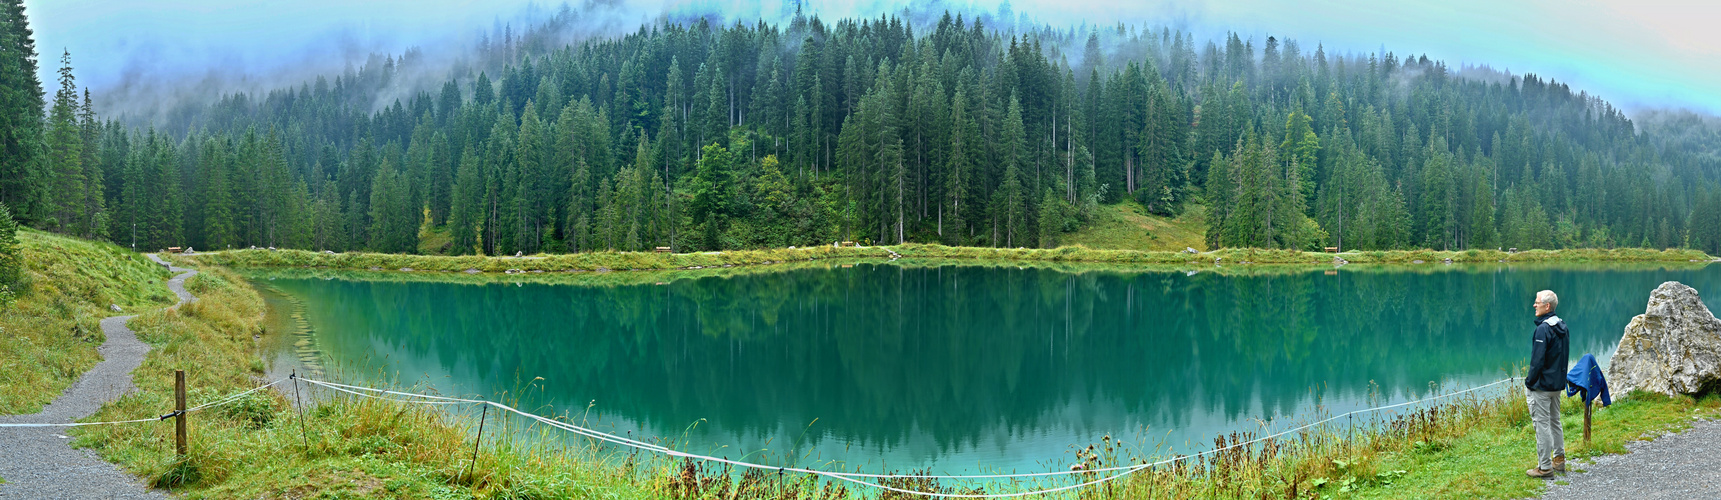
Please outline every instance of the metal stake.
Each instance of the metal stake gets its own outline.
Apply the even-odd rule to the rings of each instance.
[[[485,404],[482,408],[480,425],[475,439],[472,457],[467,474],[469,480],[472,476],[472,471],[477,459],[479,447],[481,441],[483,429],[487,416],[487,412],[489,405]]]
[[[302,437],[306,454],[309,455],[308,440],[308,433],[305,426],[304,408],[300,394],[299,381],[296,376],[296,368],[289,376],[294,380],[295,394],[295,400],[300,418]]]

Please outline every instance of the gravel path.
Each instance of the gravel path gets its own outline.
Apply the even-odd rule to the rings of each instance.
[[[1627,444],[1628,454],[1596,457],[1593,463],[1585,464],[1575,460],[1567,465],[1575,471],[1562,478],[1567,484],[1552,484],[1543,499],[1594,499],[1621,500],[1721,498],[1721,440],[1721,420],[1707,420],[1694,423],[1692,429],[1676,434],[1669,434],[1654,440]]]
[[[6,482],[0,485],[0,498],[153,499],[167,498],[161,492],[150,490],[138,479],[89,451],[70,447],[65,427],[0,429],[0,475]],[[38,414],[0,416],[0,423],[68,423],[92,414],[103,404],[133,390],[131,371],[140,366],[150,347],[139,340],[125,324],[136,315],[107,317],[99,323],[107,339],[98,349],[103,359]],[[177,274],[166,284],[180,299],[174,306],[197,300],[183,288],[184,280],[196,274],[195,270],[170,267]],[[152,260],[166,266],[155,254],[149,254]]]

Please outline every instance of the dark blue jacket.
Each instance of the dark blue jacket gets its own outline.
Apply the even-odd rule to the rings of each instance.
[[[1569,356],[1568,345],[1568,331],[1566,323],[1550,312],[1536,318],[1536,325],[1531,344],[1531,356],[1528,374],[1525,383],[1527,389],[1534,391],[1559,391],[1566,388],[1565,374]]]
[[[1611,405],[1611,396],[1601,369],[1592,354],[1585,354],[1571,370],[1566,374],[1568,385],[1565,393],[1568,397],[1581,391],[1584,393],[1583,399],[1586,406],[1599,395],[1602,400],[1603,407]]]

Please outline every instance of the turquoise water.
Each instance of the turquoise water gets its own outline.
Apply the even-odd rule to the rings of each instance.
[[[277,278],[262,282],[297,301],[323,363],[345,381],[388,379],[426,384],[446,394],[525,397],[526,406],[542,413],[570,413],[605,431],[677,441],[682,450],[773,463],[878,471],[1045,470],[1071,460],[1073,450],[1111,434],[1152,451],[1189,453],[1211,447],[1214,434],[1261,429],[1260,419],[1287,422],[1426,395],[1432,382],[1456,389],[1496,380],[1527,360],[1534,291],[1551,288],[1561,295],[1559,314],[1571,324],[1573,359],[1588,351],[1606,360],[1631,316],[1642,313],[1650,290],[1666,280],[1682,281],[1713,297],[1721,284],[1721,266],[1684,270],[1595,268],[1572,270],[1429,266],[1407,271],[1350,270],[1231,276],[1207,272],[1082,272],[972,266],[914,267],[866,264],[626,286],[583,286],[496,282],[487,284]]]

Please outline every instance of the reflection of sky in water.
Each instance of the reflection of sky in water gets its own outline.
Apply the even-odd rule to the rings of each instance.
[[[682,450],[782,465],[785,452],[799,457],[796,464],[871,471],[931,468],[934,472],[1037,471],[1066,467],[1073,449],[1110,435],[1154,455],[1204,451],[1220,433],[1282,429],[1368,406],[1374,381],[1381,405],[1421,398],[1436,381],[1449,391],[1499,380],[1505,368],[1525,360],[1533,291],[1548,287],[1562,293],[1561,315],[1574,325],[1573,358],[1590,351],[1605,361],[1629,317],[1642,312],[1649,289],[1670,278],[1707,290],[1721,283],[1721,269],[1605,271],[1468,269],[1425,273],[1358,271],[1231,277],[1209,273],[1073,274],[1009,268],[905,268],[865,265],[843,270],[809,269],[762,275],[677,281],[667,286],[518,286],[277,279],[270,284],[305,300],[322,351],[355,380],[377,376],[427,384],[446,394],[512,397],[540,377],[521,409],[583,417],[600,430],[631,436],[682,438]]]

